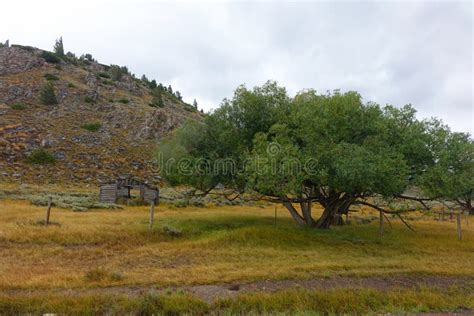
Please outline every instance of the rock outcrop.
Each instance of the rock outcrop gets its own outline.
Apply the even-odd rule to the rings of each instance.
[[[189,118],[200,120],[202,116],[197,112],[190,110],[190,106],[170,96],[163,95],[164,107],[158,108],[151,106],[152,100],[151,91],[145,83],[128,74],[123,76],[118,81],[106,77],[109,67],[98,63],[69,57],[52,64],[41,57],[44,51],[25,46],[0,47],[0,181],[45,182],[99,182],[128,173],[144,178],[156,179],[153,163],[153,153],[158,141]],[[58,105],[44,105],[39,102],[39,91],[48,82],[53,83]],[[54,157],[54,164],[38,164],[28,158],[40,149]]]

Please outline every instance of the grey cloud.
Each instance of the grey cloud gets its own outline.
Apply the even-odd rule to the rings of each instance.
[[[1,5],[13,13],[0,21],[0,39],[9,37],[12,41],[47,48],[51,47],[55,38],[63,35],[67,49],[77,53],[90,52],[102,62],[127,65],[138,75],[144,74],[179,90],[190,103],[195,97],[201,106],[209,109],[217,107],[224,97],[230,97],[237,85],[244,83],[251,87],[272,78],[287,87],[291,94],[305,88],[313,88],[323,92],[329,89],[358,90],[367,100],[398,105],[412,103],[419,111],[419,117],[439,116],[455,130],[474,132],[472,71],[472,2],[360,2],[356,3],[326,2],[196,3],[116,2],[112,5],[104,2],[87,2],[60,5],[66,9],[59,13],[48,9],[46,5],[30,2],[31,11],[24,16],[24,2],[16,2]],[[16,17],[23,13],[20,23]]]

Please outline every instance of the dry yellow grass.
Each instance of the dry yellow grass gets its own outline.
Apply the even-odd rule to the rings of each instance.
[[[377,224],[343,226],[324,231],[297,228],[283,209],[279,208],[277,226],[273,224],[274,207],[238,206],[199,208],[190,207],[175,209],[166,205],[157,206],[155,228],[151,234],[148,230],[148,207],[126,207],[122,210],[101,210],[82,212],[53,208],[51,220],[60,224],[47,227],[35,224],[44,217],[45,208],[31,205],[28,201],[0,200],[0,287],[4,289],[25,288],[58,288],[91,287],[113,285],[181,285],[229,282],[247,282],[263,279],[306,278],[341,275],[365,276],[399,274],[423,274],[465,276],[474,276],[474,219],[469,227],[463,227],[463,241],[457,241],[455,222],[437,222],[430,218],[420,218],[413,223],[418,233],[409,232],[398,220],[393,220],[393,228],[387,227],[385,237],[379,238]],[[161,227],[166,224],[183,230],[182,237],[169,237]]]

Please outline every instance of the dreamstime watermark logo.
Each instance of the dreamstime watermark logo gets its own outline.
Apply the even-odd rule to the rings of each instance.
[[[266,151],[268,154],[274,156],[280,153],[281,151],[281,145],[276,142],[272,142],[267,146]]]
[[[264,154],[255,154],[241,159],[225,158],[207,159],[202,157],[198,158],[184,157],[180,158],[170,157],[164,157],[161,152],[158,153],[156,162],[158,167],[156,171],[166,175],[200,176],[204,176],[208,175],[213,176],[223,175],[228,176],[237,176],[249,173],[260,175],[284,176],[313,175],[317,174],[318,168],[318,163],[316,159],[312,158],[307,158],[303,159],[296,156],[285,155],[280,144],[276,142],[272,142],[268,144]]]

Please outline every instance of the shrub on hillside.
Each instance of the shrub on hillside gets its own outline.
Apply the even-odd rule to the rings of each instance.
[[[100,72],[99,74],[98,72],[98,76],[103,78],[110,79],[111,77],[108,73],[104,72]]]
[[[80,56],[80,60],[83,61],[93,62],[95,61],[91,54],[87,53],[88,54],[84,54]]]
[[[81,129],[82,128],[91,132],[95,132],[99,130],[101,126],[101,124],[97,122],[92,122],[90,123],[86,123],[82,125],[81,124]]]
[[[163,98],[154,98],[150,104],[148,105],[152,107],[157,107],[161,108],[164,107],[164,103],[162,99]]]
[[[32,151],[30,155],[26,158],[29,163],[35,164],[39,164],[43,165],[48,164],[53,164],[56,162],[56,158],[50,153],[44,149],[43,148],[39,148]]]
[[[44,78],[49,81],[55,81],[59,80],[59,77],[53,74],[50,74],[48,73],[44,75]]]
[[[67,52],[65,56],[62,58],[64,59],[70,63],[74,65],[78,65],[78,59],[74,53],[68,52]]]
[[[84,98],[84,102],[87,103],[91,104],[95,103],[95,102],[94,98],[93,98],[89,96],[85,96]]]
[[[10,104],[10,108],[14,110],[23,110],[27,107],[26,106],[25,104],[20,102],[15,102],[17,103]]]
[[[152,94],[153,98],[151,103],[150,106],[159,107],[164,107],[164,102],[162,97],[162,93],[160,89],[156,88],[152,90]]]
[[[54,105],[58,103],[55,93],[53,85],[49,82],[50,83],[45,84],[41,90],[40,93],[39,98],[41,103],[45,105]]]
[[[59,57],[54,53],[46,51],[43,51],[41,55],[41,56],[46,62],[51,63],[59,63],[61,62],[61,58]]]
[[[117,101],[124,104],[128,104],[130,101],[128,99],[124,98],[120,99]]]
[[[115,65],[111,65],[109,71],[110,74],[112,79],[116,81],[122,80],[121,79],[123,75],[127,75],[129,72],[127,67],[125,66],[119,67],[121,66]]]

